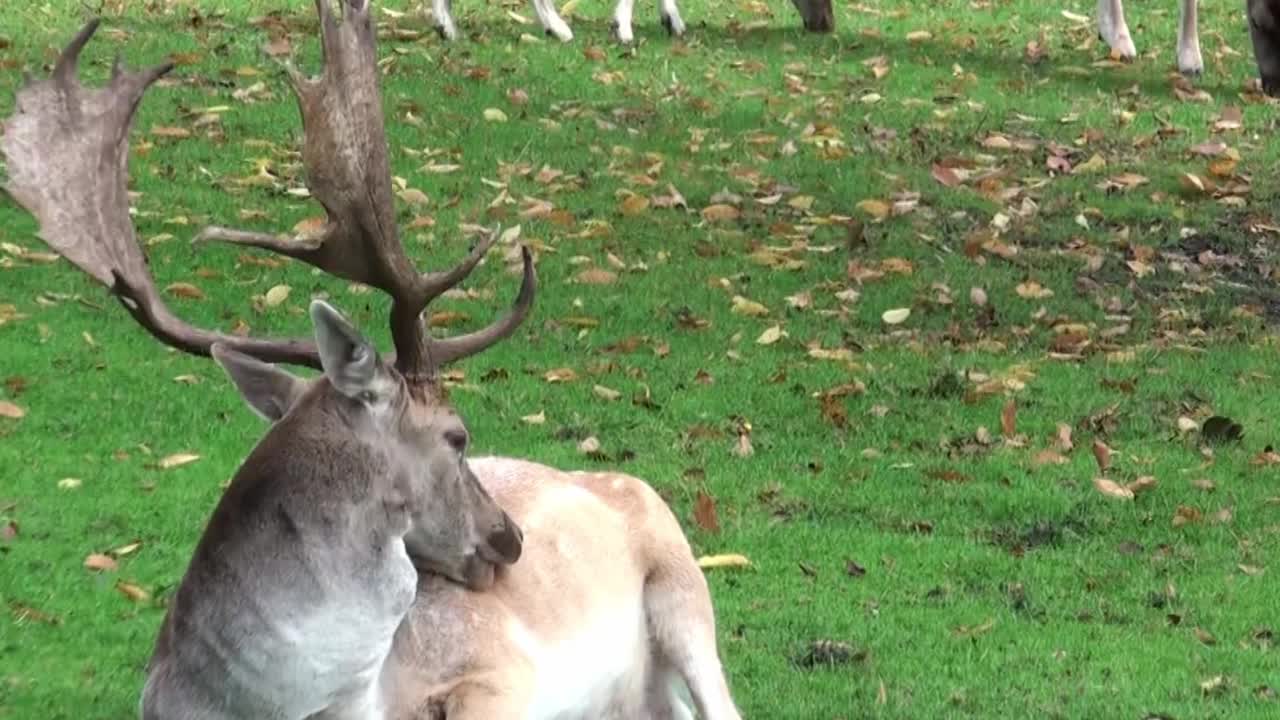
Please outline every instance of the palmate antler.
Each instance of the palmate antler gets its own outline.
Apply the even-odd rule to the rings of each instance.
[[[295,257],[331,274],[379,288],[392,296],[391,326],[398,370],[412,382],[430,382],[444,364],[479,352],[512,333],[531,310],[536,283],[531,254],[524,247],[522,285],[510,313],[480,331],[451,338],[431,338],[420,320],[426,305],[471,273],[497,236],[483,238],[461,263],[446,271],[420,274],[405,253],[396,224],[377,70],[375,31],[368,0],[342,0],[342,19],[335,18],[329,0],[316,0],[322,34],[324,67],[320,76],[309,80],[290,67],[290,75],[303,120],[304,136],[303,158],[308,188],[328,213],[327,226],[315,236],[294,238],[215,227],[206,228],[196,239],[248,245]],[[163,303],[148,270],[128,213],[127,180],[128,133],[137,107],[148,86],[171,69],[169,64],[126,73],[117,61],[107,87],[86,90],[76,78],[78,55],[99,25],[97,19],[87,24],[62,53],[50,78],[22,87],[0,143],[11,179],[5,190],[38,219],[41,237],[57,252],[114,291],[138,322],[163,342],[190,353],[206,355],[215,341],[263,360],[319,367],[318,352],[311,341],[240,338],[196,328],[176,317]]]

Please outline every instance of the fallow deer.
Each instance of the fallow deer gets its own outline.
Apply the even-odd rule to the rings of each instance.
[[[1204,70],[1198,34],[1198,0],[1180,0],[1180,17],[1178,29],[1176,52],[1177,65],[1180,72],[1189,76],[1199,76]],[[1126,61],[1136,58],[1137,52],[1125,18],[1122,0],[1098,0],[1097,11],[1098,33],[1111,49]]]
[[[834,29],[834,18],[831,0],[791,0],[802,17],[803,27],[812,32],[829,32]],[[565,42],[573,40],[573,32],[557,11],[553,0],[531,0],[534,11],[546,34]],[[621,43],[631,43],[634,39],[632,19],[635,0],[617,0],[612,21],[613,32]],[[443,38],[449,40],[457,39],[458,31],[451,10],[452,0],[432,0],[432,14],[437,32]],[[686,26],[680,15],[676,0],[658,0],[659,17],[662,24],[671,35],[680,36],[685,32]]]
[[[718,658],[710,593],[675,517],[655,492],[639,479],[616,474],[566,473],[529,462],[498,458],[466,459],[467,430],[446,397],[439,371],[446,364],[476,354],[513,333],[532,308],[536,282],[532,253],[522,248],[522,285],[510,313],[483,329],[459,337],[432,338],[420,318],[427,304],[469,276],[498,236],[488,235],[455,268],[430,274],[416,271],[398,237],[377,73],[375,31],[368,0],[343,0],[340,18],[327,0],[316,0],[324,56],[321,76],[309,79],[288,68],[304,126],[303,158],[308,188],[326,211],[327,223],[317,235],[289,237],[210,226],[197,237],[281,253],[343,278],[376,287],[391,296],[390,325],[396,355],[384,357],[336,310],[321,300],[309,306],[315,340],[238,337],[194,327],[170,312],[155,286],[128,211],[128,135],[141,97],[172,65],[127,72],[117,59],[105,88],[85,88],[77,77],[79,55],[99,24],[92,20],[62,51],[48,79],[24,83],[0,141],[8,173],[7,192],[36,218],[42,239],[71,263],[110,288],[134,319],[161,342],[194,355],[210,355],[226,370],[251,406],[274,424],[245,459],[211,516],[159,630],[139,705],[143,720],[448,720],[691,717],[684,693],[704,720],[738,720]],[[322,371],[315,379],[300,380],[273,363],[297,364]]]

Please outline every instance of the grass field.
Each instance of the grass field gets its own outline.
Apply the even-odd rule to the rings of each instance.
[[[671,500],[698,553],[744,553],[751,568],[709,570],[724,661],[745,718],[1265,718],[1279,714],[1280,662],[1273,635],[1280,624],[1280,455],[1276,455],[1276,324],[1280,317],[1276,111],[1248,88],[1254,69],[1240,2],[1207,2],[1201,10],[1206,76],[1187,84],[1174,72],[1175,1],[1129,3],[1140,59],[1112,63],[1089,22],[1094,2],[870,0],[837,4],[837,34],[806,36],[786,0],[688,1],[686,40],[668,39],[649,4],[637,9],[634,51],[610,42],[608,5],[582,2],[569,20],[578,37],[567,47],[544,39],[527,5],[459,0],[460,43],[442,44],[416,5],[393,1],[381,47],[392,162],[409,251],[425,265],[445,265],[465,254],[467,224],[516,226],[537,251],[542,290],[533,317],[515,338],[455,369],[453,396],[473,432],[474,453],[520,456],[567,468],[612,467],[647,478]],[[224,484],[264,429],[211,362],[161,349],[103,290],[64,262],[48,262],[31,219],[6,199],[0,211],[0,719],[132,718],[162,609]],[[116,51],[136,66],[175,56],[180,66],[142,102],[131,155],[136,223],[158,282],[172,308],[194,324],[266,334],[306,334],[308,298],[324,293],[388,347],[383,297],[258,253],[188,244],[203,223],[285,231],[321,211],[288,191],[302,186],[297,109],[271,55],[291,55],[312,70],[318,57],[311,3],[256,0],[107,2],[106,25],[86,52],[86,76],[99,83]],[[0,12],[0,110],[7,114],[22,67],[41,73],[87,12],[78,1],[50,0]],[[517,284],[497,250],[469,284],[474,296],[440,302],[435,321],[453,332],[483,324],[508,304]],[[701,493],[715,506],[718,530],[693,508]],[[86,570],[91,553],[111,554],[115,570]],[[165,470],[162,460],[183,452],[200,458]],[[264,302],[276,285],[292,288],[282,304]],[[578,448],[591,435],[602,445],[593,458]],[[1234,442],[1222,422],[1226,416],[1245,430]]]

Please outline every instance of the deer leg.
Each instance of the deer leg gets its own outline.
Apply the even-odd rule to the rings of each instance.
[[[714,613],[706,583],[699,568],[689,559],[683,562],[673,562],[655,569],[646,582],[644,596],[647,621],[656,656],[655,665],[660,668],[664,663],[675,671],[688,689],[701,720],[742,720],[730,695],[716,648]],[[676,558],[688,553],[687,546]]]
[[[552,0],[532,0],[535,12],[548,35],[555,37],[563,42],[570,42],[573,38],[573,33],[567,24],[559,15]]]
[[[649,720],[694,720],[684,682],[677,672],[661,657],[652,657],[645,692],[645,704],[643,717]]]
[[[451,4],[450,0],[433,0],[432,11],[435,23],[435,28],[437,32],[443,39],[448,40],[456,39],[458,32],[453,18],[451,14]]]
[[[662,24],[668,31],[671,35],[679,37],[684,34],[686,27],[678,11],[676,0],[659,0],[660,17]]]
[[[615,35],[619,42],[626,44],[632,43],[634,39],[632,23],[634,0],[618,0],[615,10],[612,24]]]
[[[1181,12],[1177,44],[1177,58],[1179,71],[1184,75],[1191,76],[1199,76],[1203,71],[1203,63],[1198,34],[1198,0],[1181,0]]]
[[[254,247],[292,256],[302,253],[314,251],[321,247],[328,232],[328,227],[323,233],[292,236],[238,230],[219,226],[208,226],[202,230],[192,239],[192,243],[213,242],[223,242]]]
[[[1250,32],[1256,62],[1263,91],[1269,95],[1275,96],[1280,95],[1280,0],[1249,0],[1247,5]]]
[[[1098,0],[1097,17],[1100,37],[1107,43],[1109,47],[1124,59],[1129,60],[1136,58],[1136,50],[1124,17],[1122,0]]]

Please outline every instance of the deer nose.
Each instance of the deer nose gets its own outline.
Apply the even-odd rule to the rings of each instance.
[[[504,513],[502,526],[487,537],[485,542],[499,557],[500,561],[506,564],[516,563],[522,552],[523,534],[521,529],[509,516]]]

